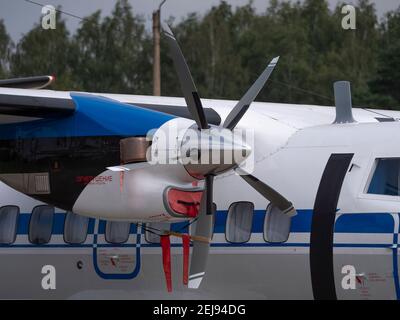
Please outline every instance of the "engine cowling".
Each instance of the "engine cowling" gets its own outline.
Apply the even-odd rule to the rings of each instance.
[[[104,172],[93,180],[95,181],[102,177],[108,177],[108,182],[103,184],[90,183],[84,189],[73,207],[75,213],[97,218],[120,221],[144,222],[157,221],[178,221],[190,218],[198,212],[198,206],[202,193],[202,189],[194,185],[196,179],[189,174],[181,163],[172,161],[173,154],[178,152],[181,138],[178,133],[182,135],[189,127],[193,125],[193,121],[179,118],[167,122],[161,127],[148,135],[147,140],[151,142],[147,154],[148,162],[130,163],[125,163],[120,171],[109,169]],[[129,150],[124,149],[123,155],[130,154]],[[141,157],[143,155],[143,148],[139,148]],[[135,159],[134,155],[130,155],[129,159]],[[135,149],[135,144],[130,147]],[[161,159],[165,156],[172,158],[167,158]],[[164,139],[169,139],[169,143]]]
[[[106,170],[100,175],[110,177],[106,184],[88,184],[80,195],[73,208],[74,213],[110,220],[120,220],[136,222],[161,221],[177,221],[197,217],[198,210],[203,188],[197,186],[197,182],[204,178],[205,174],[220,173],[236,166],[250,153],[250,149],[239,139],[233,139],[229,130],[226,134],[219,128],[210,128],[209,132],[199,132],[194,126],[194,122],[187,119],[177,118],[169,121],[153,132],[149,133],[147,140],[152,142],[147,152],[147,162],[133,163],[124,164],[119,170]],[[139,153],[144,154],[141,148]]]

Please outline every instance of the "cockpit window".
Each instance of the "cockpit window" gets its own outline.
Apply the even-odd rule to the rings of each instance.
[[[399,186],[400,172],[400,158],[378,158],[377,161],[376,168],[373,175],[367,191],[369,194],[373,194],[395,196],[399,196],[400,194]]]

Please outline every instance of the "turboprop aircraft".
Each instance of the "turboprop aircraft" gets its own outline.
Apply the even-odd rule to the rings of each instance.
[[[32,298],[251,299],[400,299],[398,243],[400,202],[400,149],[395,138],[400,130],[399,112],[352,108],[350,84],[344,80],[334,84],[335,108],[330,107],[253,102],[280,59],[275,57],[239,101],[201,99],[181,50],[171,30],[165,25],[164,32],[181,86],[184,98],[161,97],[40,90],[56,79],[50,76],[3,80],[0,84],[0,253],[2,259],[0,270],[0,298]]]

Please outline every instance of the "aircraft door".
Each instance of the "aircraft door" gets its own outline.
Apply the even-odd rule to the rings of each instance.
[[[140,236],[141,228],[133,224],[126,222],[96,220],[94,240],[93,253],[93,260],[95,269],[98,275],[104,279],[131,279],[136,277],[140,269]]]
[[[336,292],[338,299],[396,299],[398,290],[398,265],[397,232],[399,225],[399,218],[397,214],[381,213],[366,213],[360,214],[354,213],[352,214],[341,214],[337,216],[335,224],[333,256]]]

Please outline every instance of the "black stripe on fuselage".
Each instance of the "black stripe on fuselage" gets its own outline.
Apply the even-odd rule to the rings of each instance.
[[[337,300],[334,278],[333,259],[333,248],[334,228],[337,206],[344,179],[354,154],[332,154],[328,161],[321,179],[314,206],[311,229],[310,250],[310,262],[312,286],[314,298],[318,300]]]

